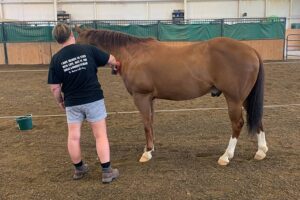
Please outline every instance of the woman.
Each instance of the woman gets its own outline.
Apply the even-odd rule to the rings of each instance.
[[[110,164],[110,149],[107,134],[106,123],[105,119],[107,115],[104,102],[103,92],[97,78],[97,67],[107,65],[116,66],[118,63],[113,55],[109,55],[93,46],[75,44],[76,42],[70,27],[65,24],[58,24],[53,30],[53,36],[57,42],[63,46],[61,50],[53,56],[50,65],[48,76],[48,84],[50,84],[51,90],[59,106],[66,111],[68,126],[68,150],[72,161],[75,167],[75,172],[73,176],[73,180],[81,179],[88,171],[88,165],[84,163],[81,158],[80,140],[81,130],[81,126],[84,119],[90,122],[93,133],[95,137],[97,154],[101,163],[102,171],[102,183],[109,183],[114,179],[118,177],[119,173],[118,169],[113,169]]]

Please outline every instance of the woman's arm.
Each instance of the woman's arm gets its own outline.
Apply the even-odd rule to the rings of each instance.
[[[59,106],[62,110],[65,110],[64,102],[61,91],[61,84],[50,84],[50,88],[52,93],[56,100]]]

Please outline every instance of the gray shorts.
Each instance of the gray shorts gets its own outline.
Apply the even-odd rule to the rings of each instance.
[[[89,122],[96,122],[106,118],[107,116],[106,110],[104,102],[104,99],[102,99],[94,102],[76,106],[66,107],[67,122],[70,123],[79,123],[83,121],[85,119]]]

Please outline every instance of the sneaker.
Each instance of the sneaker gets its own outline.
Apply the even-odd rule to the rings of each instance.
[[[87,164],[83,164],[83,165],[80,170],[76,169],[75,168],[75,172],[73,176],[73,180],[78,180],[82,178],[83,178],[83,177],[89,170],[88,166]]]
[[[104,172],[103,170],[102,175],[102,183],[109,183],[111,182],[118,177],[119,177],[119,170],[117,169],[110,168],[110,169]]]

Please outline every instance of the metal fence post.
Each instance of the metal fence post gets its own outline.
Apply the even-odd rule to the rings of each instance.
[[[50,61],[52,57],[52,44],[51,43],[53,39],[52,34],[53,29],[51,27],[50,22],[48,22],[49,35],[49,39],[51,39],[47,42],[49,43],[50,57]]]
[[[224,37],[224,19],[221,19],[221,37]]]
[[[157,39],[159,42],[160,38],[159,40],[160,36],[160,33],[159,28],[160,30],[159,23],[160,25],[160,20],[158,20],[157,23]]]
[[[3,39],[4,51],[5,63],[7,66],[8,62],[8,57],[7,46],[6,42],[7,44],[7,37],[6,32],[4,27],[5,23],[3,21],[2,23],[2,31]]]
[[[286,47],[287,49],[286,44],[286,38],[287,40],[286,35],[286,25],[287,21],[285,17],[284,19],[284,37],[283,52],[283,61],[285,58],[285,54],[287,54]],[[287,57],[286,55],[286,59],[287,61]]]
[[[48,22],[48,32],[49,30],[48,34],[50,35],[48,35],[50,43],[52,40],[52,30],[50,22]]]
[[[95,20],[93,20],[93,28],[96,29],[97,29],[97,21]]]

